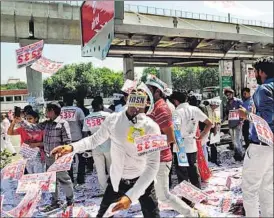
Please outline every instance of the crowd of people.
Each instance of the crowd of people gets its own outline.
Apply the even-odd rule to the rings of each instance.
[[[273,93],[274,87],[273,58],[269,57],[257,60],[254,65],[259,86],[252,98],[248,87],[242,90],[243,100],[236,98],[232,89],[226,89],[224,93],[228,101],[223,121],[215,113],[221,102],[213,99],[202,102],[197,101],[193,95],[186,91],[169,91],[166,84],[155,76],[149,76],[146,83],[132,88],[129,92],[122,92],[123,97],[108,108],[104,106],[102,97],[98,96],[93,99],[91,111],[84,107],[84,102],[80,101],[74,107],[74,97],[69,94],[64,97],[62,102],[52,102],[46,105],[46,120],[39,122],[39,115],[29,106],[25,107],[20,116],[15,116],[10,121],[5,113],[1,115],[1,150],[6,149],[16,155],[9,136],[14,135],[20,135],[21,139],[20,145],[26,144],[33,148],[40,148],[37,156],[27,162],[25,173],[43,173],[54,163],[55,159],[74,151],[77,168],[77,175],[74,179],[73,167],[68,171],[56,172],[57,183],[51,204],[41,209],[42,212],[48,212],[61,207],[73,205],[74,201],[74,189],[79,190],[85,186],[85,176],[87,171],[93,171],[93,164],[96,169],[99,183],[103,197],[97,217],[102,217],[112,203],[117,202],[113,212],[129,208],[131,204],[139,201],[145,218],[160,217],[158,200],[169,205],[179,213],[187,217],[201,217],[201,213],[193,208],[193,203],[184,198],[180,199],[170,192],[172,166],[175,166],[178,182],[188,181],[193,185],[200,189],[202,181],[207,181],[211,175],[208,160],[218,165],[216,143],[211,143],[210,137],[216,135],[221,122],[228,119],[229,126],[236,162],[244,159],[243,176],[243,199],[247,217],[259,216],[259,204],[261,212],[261,217],[273,217],[273,148],[260,141],[249,117],[248,113],[254,113],[266,120],[273,133],[274,129],[273,110],[274,106]],[[143,155],[138,155],[134,138],[150,134],[166,135],[168,148]],[[179,126],[189,166],[179,166],[176,153],[180,148],[176,141],[174,130],[174,123]],[[137,108],[126,104],[130,95],[146,96],[148,100],[143,108]],[[59,201],[60,186],[65,192],[66,204]],[[237,111],[240,119],[230,119],[231,113]],[[241,140],[244,136],[244,146]]]

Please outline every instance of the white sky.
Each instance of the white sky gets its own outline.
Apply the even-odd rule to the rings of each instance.
[[[92,62],[94,66],[99,67],[107,67],[113,70],[117,71],[123,69],[123,62],[121,58],[108,58],[103,61],[93,58],[81,58],[81,50],[80,46],[66,45],[50,45],[46,44],[44,47],[43,54],[45,57],[53,60],[63,62],[66,64],[86,62]],[[146,6],[186,11],[200,13],[204,13],[223,16],[227,16],[227,13],[218,11],[218,10],[205,5],[203,1],[125,1],[126,4],[142,5]],[[26,82],[26,77],[25,68],[17,69],[16,63],[15,52],[16,49],[19,48],[19,44],[11,43],[1,43],[1,83],[5,83],[9,77],[18,78]],[[233,11],[231,16],[237,17],[243,19],[256,20],[260,20],[271,23],[273,22],[273,1],[242,1],[238,3],[243,7],[247,8],[250,13],[245,13],[241,14],[233,15]],[[134,70],[138,73],[142,72],[142,68],[137,68]]]

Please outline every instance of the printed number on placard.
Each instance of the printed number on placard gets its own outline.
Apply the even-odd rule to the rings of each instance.
[[[88,127],[94,127],[99,126],[103,123],[104,119],[104,117],[99,117],[101,118],[88,118],[86,119],[86,123]]]
[[[263,136],[268,139],[272,139],[270,133],[267,129],[267,128],[262,125],[261,126],[258,122],[256,125],[258,133],[258,134]]]
[[[62,110],[60,115],[62,119],[74,119],[75,118],[76,110]]]

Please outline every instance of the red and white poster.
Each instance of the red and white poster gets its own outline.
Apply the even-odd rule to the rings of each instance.
[[[31,174],[23,175],[21,179],[18,182],[16,193],[25,193],[32,190],[34,185],[35,186],[38,185],[42,192],[55,192],[56,184],[56,172],[44,172],[46,173]]]
[[[16,50],[16,54],[17,66],[19,68],[24,66],[28,66],[35,62],[37,60],[42,56],[42,53],[44,45],[44,41],[42,40],[37,42],[20,48]]]
[[[62,119],[65,119],[67,121],[76,121],[76,109],[74,109],[62,108],[60,115]]]
[[[13,179],[18,180],[22,177],[24,173],[25,167],[27,160],[20,160],[15,162],[14,162],[4,167],[1,171],[1,179]]]
[[[73,214],[73,206],[68,206],[70,207],[67,207],[65,211],[61,211],[56,214],[52,216],[49,217],[65,218],[70,218],[74,217]],[[79,217],[81,216],[77,216],[75,217]]]
[[[32,217],[33,214],[38,204],[41,199],[41,195],[42,193],[37,186],[35,187],[33,187],[32,191],[27,192],[27,193],[18,205],[17,207],[11,210],[6,212],[7,214],[12,216],[13,217],[21,218],[26,217]]]
[[[102,60],[106,57],[110,47],[112,41],[114,37],[114,0],[109,1],[84,1],[80,9],[81,13],[81,22],[82,44],[82,56],[85,57],[90,57],[90,56],[98,58]]]
[[[39,148],[30,148],[28,144],[23,143],[20,148],[19,154],[23,156],[23,158],[27,159],[31,159],[37,156],[38,152],[39,152]]]
[[[199,189],[191,184],[185,181],[183,181],[172,190],[172,193],[176,194],[177,196],[181,196],[185,198],[194,203],[198,203],[202,202],[202,201],[207,199],[208,196],[200,189]]]
[[[229,113],[228,120],[239,120],[240,119],[239,115],[239,111],[237,110],[230,110]]]
[[[32,69],[42,73],[46,73],[52,75],[58,71],[58,70],[62,68],[63,64],[63,62],[56,62],[51,60],[44,57],[42,57],[39,59],[31,65],[31,67]]]
[[[224,198],[221,203],[221,212],[224,213],[228,213],[231,207],[232,201],[233,200],[229,197],[225,198]]]
[[[83,207],[81,207],[76,216],[77,217],[86,218],[90,217],[90,214],[85,211]]]
[[[48,168],[47,172],[53,172],[66,171],[70,169],[73,159],[74,153],[71,153],[67,154],[59,158]]]
[[[122,88],[121,87],[121,91],[126,92],[124,93],[130,94],[133,89],[136,89],[137,83],[137,82],[138,81],[134,80],[135,81],[127,79],[124,84]]]
[[[251,118],[256,130],[258,137],[259,140],[264,143],[268,144],[268,145],[273,147],[273,133],[270,128],[267,122],[262,118],[256,115],[257,114],[250,113]]]
[[[160,150],[164,150],[164,149],[168,148],[167,140],[167,136],[165,135],[146,135],[141,137],[135,138],[135,143],[137,150],[137,152],[139,156],[150,153]]]

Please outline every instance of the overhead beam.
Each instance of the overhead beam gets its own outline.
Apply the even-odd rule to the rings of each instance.
[[[208,39],[223,40],[246,41],[250,41],[266,43],[273,43],[273,37],[265,36],[260,36],[244,34],[233,33],[225,32],[218,32],[199,30],[189,29],[184,31],[183,29],[152,26],[142,25],[143,26],[131,24],[123,24],[121,25],[116,25],[115,28],[115,32],[118,33],[123,33],[146,34],[162,36],[175,37],[182,37],[193,38]]]

